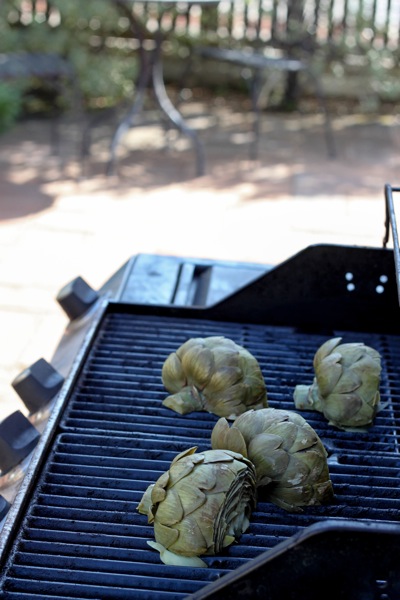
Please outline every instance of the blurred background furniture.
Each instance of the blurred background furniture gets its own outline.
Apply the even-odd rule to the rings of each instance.
[[[153,42],[149,47],[149,32],[146,27],[146,22],[140,22],[136,17],[132,7],[135,3],[127,0],[112,0],[126,14],[130,21],[132,32],[139,42],[139,71],[135,89],[134,99],[129,111],[119,124],[112,138],[109,161],[107,170],[108,174],[114,174],[118,147],[123,136],[135,123],[136,117],[143,109],[147,87],[151,86],[157,104],[163,115],[165,115],[170,123],[182,133],[191,139],[196,155],[196,176],[202,176],[205,171],[205,159],[203,146],[195,130],[188,126],[180,112],[172,102],[168,96],[165,86],[162,61],[163,45],[167,35],[162,28],[161,22],[163,17],[163,4],[169,7],[179,4],[179,0],[170,0],[166,3],[161,0],[140,0],[140,5],[155,4],[159,6],[157,13],[157,26],[151,37]],[[217,4],[219,0],[195,0],[194,4],[206,4],[213,5]]]
[[[79,151],[80,158],[83,162],[89,151],[88,131],[85,126],[83,100],[74,67],[67,59],[56,53],[25,52],[5,53],[0,54],[0,81],[6,82],[22,80],[27,81],[31,80],[33,85],[38,81],[48,85],[53,96],[49,109],[51,114],[50,125],[52,151],[58,154],[60,150],[59,118],[65,110],[70,113],[82,133]]]
[[[250,93],[252,111],[254,115],[253,128],[253,142],[250,147],[250,155],[253,160],[258,157],[258,145],[261,133],[260,128],[261,104],[263,100],[267,108],[269,98],[279,85],[283,87],[281,108],[290,109],[297,107],[300,88],[305,79],[314,93],[324,120],[324,130],[328,155],[333,158],[336,153],[333,134],[317,63],[315,59],[317,50],[316,33],[318,17],[318,6],[311,12],[305,10],[305,0],[273,0],[271,13],[265,13],[263,0],[259,0],[256,12],[245,11],[242,16],[246,29],[253,28],[253,42],[235,44],[234,25],[231,21],[227,46],[220,38],[216,44],[193,45],[191,64],[195,57],[237,65],[242,68],[243,76],[247,79]],[[231,0],[230,14],[234,15],[234,0]]]

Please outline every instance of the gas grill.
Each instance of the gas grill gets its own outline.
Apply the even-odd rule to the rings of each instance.
[[[316,599],[329,592],[338,598],[365,599],[400,598],[400,336],[397,232],[393,209],[392,187],[386,185],[387,217],[384,247],[388,240],[388,229],[391,222],[395,249],[328,245],[310,246],[277,266],[229,263],[147,255],[133,256],[97,293],[79,277],[60,291],[57,299],[71,319],[50,367],[58,375],[49,386],[49,372],[41,379],[36,364],[18,377],[13,386],[27,402],[43,388],[45,407],[35,411],[47,416],[43,432],[29,458],[28,467],[12,501],[0,538],[2,599],[86,599],[139,598],[148,599],[211,598]],[[341,336],[344,342],[361,341],[379,351],[382,358],[381,394],[383,406],[369,432],[347,432],[331,427],[319,412],[302,413],[324,442],[335,493],[334,503],[290,514],[260,497],[248,531],[216,557],[203,557],[209,568],[166,566],[146,542],[153,539],[153,528],[136,509],[145,489],[166,471],[176,454],[195,445],[200,452],[209,449],[211,430],[219,417],[203,412],[180,416],[161,405],[167,393],[161,381],[161,366],[168,355],[189,338],[224,335],[248,349],[259,361],[267,387],[270,407],[294,410],[293,393],[296,384],[313,382],[313,354],[328,337]]]

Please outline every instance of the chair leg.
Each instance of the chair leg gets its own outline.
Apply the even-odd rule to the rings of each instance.
[[[330,119],[329,112],[327,108],[325,96],[323,92],[321,84],[317,76],[309,70],[307,70],[307,74],[314,84],[316,92],[316,96],[320,106],[321,111],[324,116],[324,123],[325,137],[328,153],[328,157],[333,158],[337,156],[336,146],[331,125]]]
[[[250,92],[251,96],[251,102],[253,114],[253,128],[254,138],[250,146],[250,160],[257,160],[259,151],[260,126],[261,124],[261,111],[259,103],[259,100],[262,87],[262,73],[260,69],[256,69],[253,75]]]
[[[269,76],[264,84],[263,82],[262,73],[262,69],[257,69],[254,74],[251,87],[251,93],[252,109],[254,117],[253,124],[254,140],[250,147],[250,160],[257,160],[259,153],[259,144],[261,133],[261,108],[260,103],[261,93],[265,90],[268,100],[280,75],[280,71],[270,71]]]
[[[194,146],[196,154],[196,176],[202,176],[205,172],[205,156],[203,146],[195,130],[188,126],[180,112],[172,103],[167,94],[163,74],[163,70],[161,52],[161,37],[158,41],[154,56],[154,61],[152,71],[153,88],[158,105],[161,110],[171,123],[183,134],[190,138]]]
[[[194,63],[194,50],[191,46],[189,49],[189,54],[184,62],[184,66],[179,78],[178,85],[179,91],[176,103],[177,108],[185,99],[183,94],[183,90],[186,89],[186,85],[187,79],[193,69]]]
[[[129,129],[134,125],[136,117],[142,110],[144,105],[148,84],[151,76],[151,66],[148,53],[142,45],[140,48],[140,68],[136,83],[135,97],[131,106],[125,117],[121,120],[113,134],[110,147],[110,154],[106,169],[106,174],[110,176],[114,175],[116,170],[117,154],[118,146],[122,138]]]

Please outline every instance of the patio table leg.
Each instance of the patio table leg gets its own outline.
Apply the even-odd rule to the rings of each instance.
[[[154,93],[158,104],[160,108],[174,126],[185,135],[192,139],[196,153],[196,170],[197,176],[202,176],[205,171],[205,156],[203,146],[197,135],[196,131],[189,127],[181,114],[171,101],[167,94],[164,81],[161,51],[162,40],[158,37],[157,44],[154,55],[154,61],[152,69],[152,77]]]
[[[158,106],[176,128],[192,140],[196,154],[196,176],[202,176],[205,171],[205,155],[203,146],[195,131],[187,125],[182,115],[172,103],[167,94],[164,81],[161,52],[162,42],[162,38],[157,36],[155,49],[150,52],[145,50],[142,43],[140,47],[140,70],[136,87],[135,99],[128,113],[118,126],[113,136],[111,144],[110,157],[107,167],[107,175],[113,175],[115,167],[117,147],[122,137],[130,127],[134,126],[134,120],[137,114],[143,110],[145,96],[150,79]]]
[[[140,70],[136,86],[135,99],[128,113],[118,126],[112,138],[110,153],[110,158],[107,167],[107,175],[113,175],[115,168],[117,148],[123,135],[133,126],[134,122],[135,116],[141,112],[143,108],[146,91],[150,77],[151,69],[146,51],[141,46],[140,55]]]

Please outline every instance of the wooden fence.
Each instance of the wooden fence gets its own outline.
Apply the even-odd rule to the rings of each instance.
[[[333,43],[338,46],[369,48],[371,44],[379,48],[385,47],[396,52],[399,44],[400,22],[400,2],[396,0],[221,0],[215,8],[201,7],[195,4],[183,2],[179,5],[174,19],[168,18],[168,22],[181,33],[186,32],[195,38],[212,28],[216,40],[231,40],[251,42],[257,37],[266,43],[281,39],[287,34],[288,29],[294,30],[296,23],[308,28],[308,33],[313,36],[320,45]],[[146,5],[142,5],[141,11],[152,10]],[[156,5],[153,5],[153,17],[157,11]],[[140,7],[140,1],[135,4]]]
[[[341,53],[366,52],[372,48],[389,50],[398,65],[399,60],[400,14],[400,0],[222,0],[213,6],[204,6],[185,0],[173,6],[166,3],[160,12],[160,4],[127,0],[108,0],[112,3],[128,6],[136,16],[144,21],[150,32],[156,30],[159,26],[189,40],[206,39],[216,44],[237,45],[252,44],[256,41],[267,44],[283,44],[306,32],[308,40],[320,48],[332,49]],[[48,21],[60,26],[56,9],[49,0],[19,0],[12,3],[12,22],[14,27],[19,20],[25,26],[31,21]],[[97,15],[101,21],[101,13]]]

